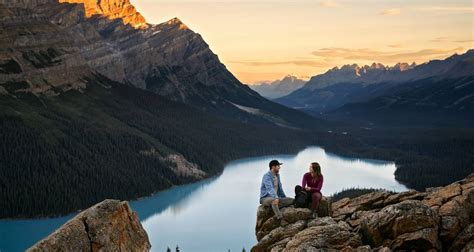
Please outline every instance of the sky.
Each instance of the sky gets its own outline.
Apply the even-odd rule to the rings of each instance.
[[[250,84],[279,79],[289,74],[293,74],[305,79],[323,73],[332,67],[356,63],[360,65],[376,62],[391,66],[398,62],[421,63],[434,59],[443,59],[455,53],[463,53],[474,46],[474,0],[452,0],[448,1],[430,0],[362,0],[354,1],[332,0],[146,0],[131,0],[149,23],[155,24],[164,22],[174,17],[178,17],[193,31],[201,34],[212,50],[233,74],[243,83]]]

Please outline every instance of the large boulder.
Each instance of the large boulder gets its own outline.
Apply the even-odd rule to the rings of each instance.
[[[362,242],[359,234],[350,231],[352,230],[347,223],[343,222],[336,223],[331,217],[315,218],[309,222],[301,220],[289,225],[285,227],[277,227],[264,237],[252,248],[252,252],[267,251],[315,251],[318,249],[341,249],[349,247],[357,248],[362,245]]]
[[[82,212],[59,228],[53,233],[28,249],[29,252],[44,251],[81,251],[85,252],[100,251],[149,251],[151,247],[148,237],[139,220],[137,214],[130,209],[129,205],[126,201],[110,200],[105,200]]]
[[[449,251],[469,251],[474,250],[474,223],[468,226],[462,231],[459,233],[457,237],[453,240],[452,245],[449,249]]]
[[[301,220],[307,221],[311,217],[311,213],[309,209],[303,208],[295,208],[292,206],[281,209],[284,221],[285,220],[290,224]],[[262,223],[262,225],[256,227],[256,232],[257,240],[260,241],[263,237],[267,235],[273,230],[280,227],[280,221],[274,216],[272,211],[271,217],[265,220],[257,218],[257,223]],[[271,212],[271,207],[265,207],[261,206],[261,207],[266,209],[268,208]]]
[[[454,183],[444,187],[442,187],[429,190],[430,191],[423,201],[425,204],[431,207],[434,206],[440,206],[446,202],[450,199],[456,196],[461,195],[462,191],[461,185],[458,183]]]
[[[354,212],[358,211],[362,211],[371,210],[376,208],[380,208],[384,206],[384,200],[390,196],[390,193],[383,191],[375,191],[352,199],[346,198],[342,199],[338,201],[333,204],[333,212],[332,216],[338,220],[342,220],[347,217],[351,216]]]
[[[258,242],[259,241],[272,230],[280,225],[276,218],[271,207],[267,206],[260,205],[257,210],[257,219],[256,223],[255,232]],[[284,219],[289,223],[293,223],[299,220],[306,220],[310,218],[310,210],[307,208],[296,208],[292,206],[281,208],[281,211]],[[324,197],[321,200],[317,213],[319,217],[331,216],[332,213],[331,202],[328,198]]]
[[[466,228],[470,223],[474,222],[474,177],[469,177],[464,180],[452,184],[445,187],[434,189],[429,193],[424,201],[425,203],[430,204],[434,202],[442,202],[438,205],[433,205],[432,208],[438,211],[438,215],[440,216],[440,228],[439,235],[441,240],[446,247],[449,246],[462,230]]]
[[[404,192],[398,193],[391,195],[384,200],[384,205],[396,204],[397,203],[407,200],[422,200],[428,194],[425,192],[419,192],[415,190],[410,190]]]
[[[363,220],[361,226],[361,230],[363,235],[364,241],[370,245],[375,247],[383,245],[387,245],[394,249],[407,249],[426,250],[439,248],[438,239],[438,226],[439,218],[436,212],[429,207],[419,201],[412,200],[408,200],[394,205],[386,206],[378,212]]]
[[[306,220],[300,220],[290,224],[284,227],[278,227],[272,230],[266,235],[252,248],[251,252],[265,251],[269,251],[273,248],[279,247],[281,244],[282,246],[289,241],[285,238],[290,238],[297,234],[300,231],[306,228],[307,223]]]
[[[315,251],[319,249],[336,249],[340,250],[349,246],[355,248],[356,248],[362,245],[362,241],[360,236],[358,233],[352,232],[348,224],[342,221],[336,223],[331,217],[325,217],[323,218],[319,218],[313,222],[311,226],[296,234],[286,245],[284,251]]]

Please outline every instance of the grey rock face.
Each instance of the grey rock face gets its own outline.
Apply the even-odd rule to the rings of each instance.
[[[34,252],[35,251],[149,251],[151,247],[148,237],[140,222],[136,213],[131,210],[127,202],[115,200],[105,200],[82,212],[71,220],[66,223],[50,235],[32,246],[28,251]]]
[[[118,82],[154,92],[169,99],[190,105],[201,110],[245,122],[256,122],[287,127],[299,127],[316,123],[314,119],[303,113],[292,110],[267,100],[234,77],[220,61],[200,35],[190,29],[177,18],[155,25],[149,24],[127,0],[60,0],[0,0],[0,66],[0,76],[1,94],[15,95],[15,92],[28,92],[38,95],[54,96],[70,89],[84,90],[93,75],[101,75]],[[10,87],[19,83],[22,89]]]
[[[70,48],[64,48],[64,55],[74,59],[76,64],[87,65],[91,69],[113,80],[131,84],[137,87],[151,90],[170,99],[192,104],[207,101],[211,95],[215,99],[232,100],[232,95],[258,96],[246,86],[241,84],[223,65],[205,42],[200,35],[191,30],[177,18],[158,25],[150,25],[135,9],[128,0],[99,1],[95,0],[61,0],[60,3],[53,1],[14,0],[0,3],[6,13],[10,13],[13,18],[11,22],[5,22],[11,38],[23,41],[24,45],[38,55],[38,48],[37,33],[32,32],[30,39],[22,35],[21,30],[30,30],[36,27],[42,32],[48,32],[41,41],[55,47],[60,43]],[[63,60],[61,66],[66,66],[71,70],[71,63]],[[24,19],[24,27],[18,22],[18,18]],[[20,12],[27,12],[28,16],[20,16]]]
[[[270,209],[260,206],[257,215],[256,235],[258,242],[251,251],[325,251],[329,250],[358,251],[382,251],[405,250],[440,251],[468,251],[474,247],[474,173],[464,179],[443,187],[432,188],[426,192],[418,192],[414,190],[395,194],[391,194],[384,191],[377,191],[351,199],[345,198],[331,204],[332,215],[315,219],[309,219],[309,209],[297,209],[290,207],[283,211],[292,225],[285,227],[280,227],[274,218]]]
[[[72,37],[64,36],[63,30],[29,8],[24,8],[23,5],[8,7],[0,3],[0,84],[13,95],[18,92],[28,92],[36,94],[56,95],[59,90],[80,89],[85,88],[85,82],[83,78],[92,74],[90,68],[81,54]],[[16,83],[23,83],[21,89],[11,87]]]
[[[383,245],[388,245],[386,240],[394,239],[389,244],[392,249],[413,249],[426,250],[438,248],[437,239],[439,218],[436,212],[419,201],[408,200],[396,204],[387,206],[370,216],[365,218],[362,222],[362,232],[366,241],[371,245],[375,247]]]

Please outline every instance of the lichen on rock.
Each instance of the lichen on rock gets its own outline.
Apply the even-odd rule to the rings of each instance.
[[[29,252],[44,251],[132,251],[142,252],[149,251],[151,247],[148,237],[139,220],[137,214],[130,209],[128,202],[116,200],[104,200],[79,214],[51,234],[28,249]]]

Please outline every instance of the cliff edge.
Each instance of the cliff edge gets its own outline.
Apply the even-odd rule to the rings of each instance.
[[[128,202],[115,200],[104,200],[79,214],[47,237],[37,243],[27,250],[28,252],[43,251],[139,251],[149,251],[151,247],[148,237],[139,220],[137,214],[130,209]]]
[[[313,251],[326,250],[363,251],[419,250],[426,251],[474,251],[474,173],[464,179],[443,187],[429,188],[424,193],[413,190],[395,194],[383,191],[377,191],[354,198],[345,198],[331,203],[332,213],[328,216],[311,219],[309,209],[289,207],[282,209],[283,216],[290,224],[282,228],[278,225],[270,209],[266,207],[260,206],[257,213],[256,235],[258,242],[251,251]]]

